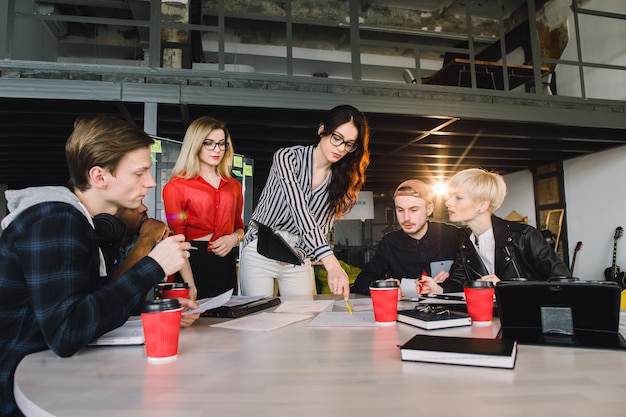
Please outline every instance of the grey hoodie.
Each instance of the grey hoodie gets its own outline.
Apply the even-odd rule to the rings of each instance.
[[[5,191],[5,196],[9,213],[0,223],[3,230],[7,228],[12,221],[21,213],[32,206],[42,203],[49,202],[61,202],[70,204],[80,211],[87,219],[92,227],[94,227],[93,219],[87,209],[76,195],[67,188],[62,186],[41,186],[37,187],[30,187],[18,190],[9,190]],[[106,276],[106,268],[103,254],[100,249],[100,276]]]

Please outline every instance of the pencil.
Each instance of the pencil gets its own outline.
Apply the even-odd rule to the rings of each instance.
[[[348,300],[349,299],[345,299],[345,302],[348,310],[350,314],[353,314],[353,310]]]

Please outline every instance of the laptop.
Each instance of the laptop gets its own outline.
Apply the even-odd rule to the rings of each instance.
[[[302,265],[304,262],[299,253],[279,234],[271,228],[255,220],[251,220],[251,224],[258,229],[258,238],[257,249],[258,253],[268,258],[295,265]]]
[[[616,283],[605,281],[563,281],[546,282],[518,281],[512,282],[502,281],[495,286],[496,300],[501,326],[498,337],[515,339],[521,344],[549,345],[558,346],[626,350],[626,341],[619,331],[620,303],[620,288]]]

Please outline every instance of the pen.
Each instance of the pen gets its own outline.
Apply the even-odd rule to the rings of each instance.
[[[425,284],[422,280],[422,278],[421,278],[418,280],[419,288],[418,296],[421,296],[422,294],[423,287]],[[427,276],[427,274],[425,270],[424,272],[423,270],[422,277]]]
[[[461,301],[465,301],[465,299],[463,296],[459,296],[440,294],[432,294],[427,296],[429,297],[427,298],[434,298],[448,300]]]
[[[345,302],[348,310],[350,314],[353,314],[353,310],[348,300],[349,299],[345,299]]]
[[[175,235],[175,232],[172,230],[170,230],[168,234],[171,236]],[[188,249],[193,250],[198,250],[198,248],[193,246],[192,246]]]

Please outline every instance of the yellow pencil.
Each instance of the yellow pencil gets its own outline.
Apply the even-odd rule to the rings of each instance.
[[[345,302],[348,310],[351,315],[353,312],[353,310],[347,298],[346,300],[345,298]]]

